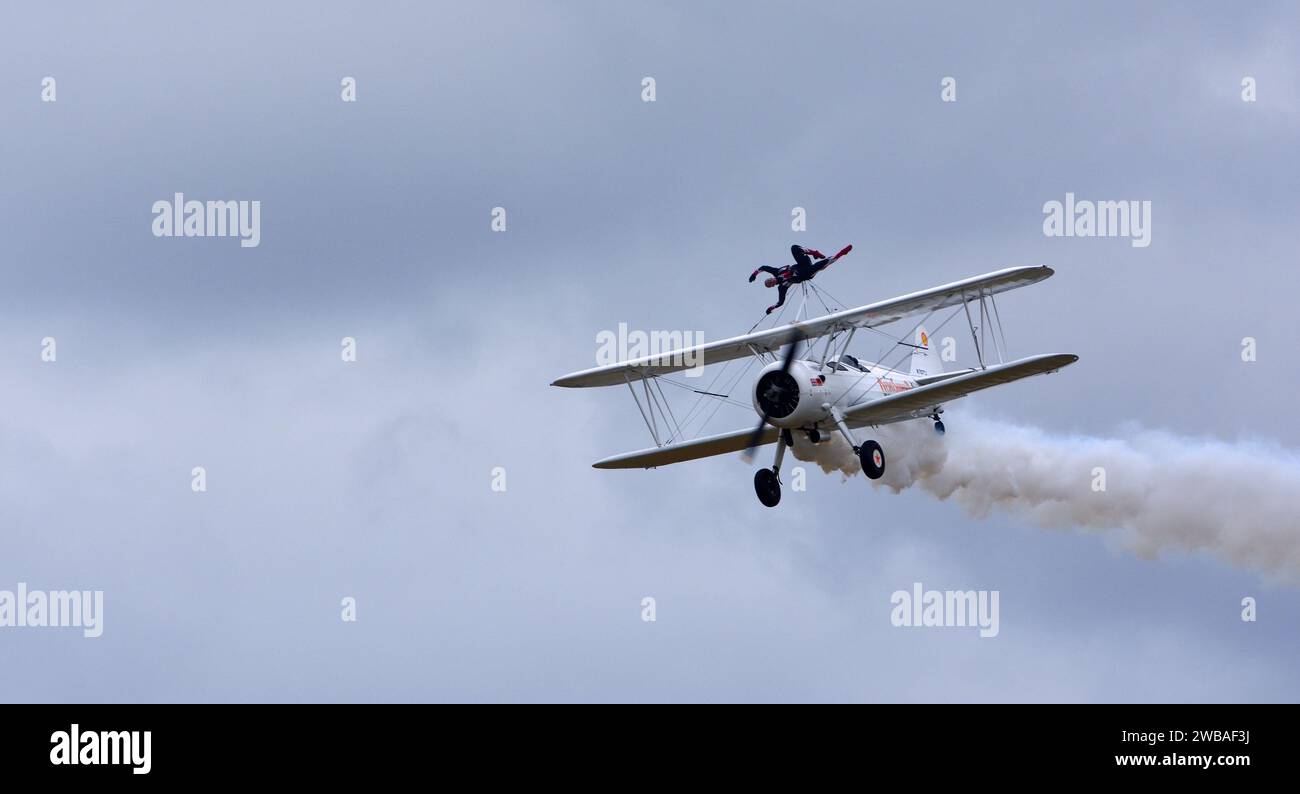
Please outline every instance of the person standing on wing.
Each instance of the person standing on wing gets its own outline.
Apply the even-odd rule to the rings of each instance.
[[[795,244],[790,248],[796,264],[779,268],[768,266],[761,266],[753,271],[748,280],[752,283],[760,271],[769,273],[771,277],[765,280],[764,285],[769,288],[778,287],[778,302],[766,310],[767,315],[784,304],[788,290],[791,285],[812,280],[816,275],[852,250],[852,244],[848,245],[833,257],[827,258],[819,251]]]

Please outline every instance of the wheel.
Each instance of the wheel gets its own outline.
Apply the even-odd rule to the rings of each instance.
[[[821,442],[821,435],[818,429],[813,429],[807,432],[807,436],[809,441],[814,444]]]
[[[867,477],[871,479],[879,479],[885,471],[885,460],[883,450],[875,440],[868,440],[859,447],[858,454],[862,468]]]
[[[776,473],[771,469],[764,468],[757,471],[754,478],[754,485],[757,496],[763,505],[769,507],[774,507],[779,503],[781,496],[780,484]]]
[[[946,430],[944,425],[942,421],[936,420],[934,424],[934,428],[936,432],[940,435],[944,434]]]

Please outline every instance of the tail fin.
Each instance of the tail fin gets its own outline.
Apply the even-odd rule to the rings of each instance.
[[[911,358],[911,376],[925,377],[937,375],[943,373],[943,367],[941,359],[934,347],[933,343],[924,327],[919,327],[914,341],[915,346]]]

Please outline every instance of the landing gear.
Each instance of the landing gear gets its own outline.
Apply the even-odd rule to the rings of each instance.
[[[811,443],[816,444],[821,441],[821,436],[820,431],[815,428],[808,431],[807,434],[807,438]]]
[[[946,431],[944,424],[941,420],[935,420],[934,427],[935,432],[940,435],[943,435]]]
[[[779,434],[773,467],[769,469],[761,469],[756,472],[754,479],[754,487],[759,500],[765,507],[775,507],[780,502],[781,494],[779,475],[779,470],[786,448],[793,445],[793,437],[788,429],[783,429]]]
[[[838,428],[859,459],[862,468],[867,477],[874,480],[883,476],[885,469],[885,460],[882,447],[875,441],[870,439],[859,446],[856,441],[852,432],[844,420],[843,415],[838,408],[830,405],[823,405],[831,414]]]
[[[855,449],[864,472],[868,478],[875,480],[883,476],[885,469],[885,460],[882,447],[875,440],[868,440]]]
[[[765,507],[774,507],[779,504],[781,496],[780,482],[776,470],[765,468],[757,471],[754,478],[754,487],[759,500]]]

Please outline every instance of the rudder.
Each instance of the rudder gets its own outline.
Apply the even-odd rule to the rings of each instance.
[[[934,349],[933,343],[924,327],[918,327],[914,343],[915,347],[912,352],[910,374],[915,377],[917,376],[924,377],[937,375],[943,372],[942,360]]]

